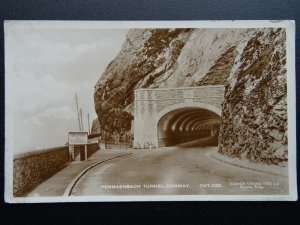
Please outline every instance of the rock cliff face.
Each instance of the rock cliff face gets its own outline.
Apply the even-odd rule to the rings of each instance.
[[[99,134],[101,132],[100,127],[100,125],[98,119],[94,119],[92,122],[91,134]]]
[[[287,125],[286,112],[286,81],[285,58],[285,35],[284,30],[274,29],[141,29],[134,29],[129,32],[120,52],[114,60],[109,64],[97,83],[94,94],[95,106],[101,129],[107,133],[124,133],[130,129],[133,112],[134,89],[143,88],[198,86],[204,85],[221,84],[226,85],[225,101],[223,105],[223,112],[220,131],[220,153],[229,155],[233,157],[247,157],[254,160],[270,163],[279,163],[287,160],[287,144],[286,129]]]
[[[235,157],[246,157],[252,160],[258,161],[262,161],[269,164],[281,164],[287,161],[288,150],[287,145],[287,94],[286,71],[285,30],[280,29],[264,29],[253,33],[244,41],[237,46],[238,55],[235,59],[226,88],[221,120],[219,152]]]

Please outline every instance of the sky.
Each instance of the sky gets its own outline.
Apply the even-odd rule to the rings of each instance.
[[[93,98],[94,86],[109,63],[117,56],[126,37],[127,29],[113,29],[93,28],[89,29],[73,26],[69,28],[38,26],[26,25],[20,26],[12,26],[5,30],[6,88],[6,138],[10,139],[13,144],[13,151],[16,153],[44,148],[64,145],[67,141],[69,131],[78,131],[78,121],[75,100],[75,93],[78,93],[79,106],[83,111],[83,117],[84,131],[88,130],[87,114],[90,114],[90,125],[97,116],[95,112]]]

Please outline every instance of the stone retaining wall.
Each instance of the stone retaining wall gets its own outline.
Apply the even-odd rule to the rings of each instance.
[[[65,166],[69,161],[69,157],[68,146],[61,146],[63,147],[58,147],[34,152],[21,155],[15,157],[13,161],[13,190],[14,196],[21,196],[39,183],[51,176],[57,172]],[[98,144],[88,144],[88,157],[95,152],[98,148]]]
[[[132,148],[132,143],[120,143],[122,142],[118,143],[108,142],[107,141],[106,146],[104,142],[101,142],[100,145],[100,149],[123,149]]]
[[[75,146],[75,158],[81,161],[86,160],[84,159],[85,155],[85,149],[84,145],[82,146]],[[89,144],[88,147],[87,156],[88,158],[99,149],[99,147],[98,143],[93,143],[95,144]]]

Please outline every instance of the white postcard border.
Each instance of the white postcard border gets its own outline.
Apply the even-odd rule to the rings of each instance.
[[[4,21],[5,37],[5,53],[10,52],[8,34],[14,28],[18,27],[51,28],[64,29],[69,28],[92,29],[98,29],[105,28],[118,29],[122,28],[126,29],[131,28],[263,28],[276,27],[285,28],[287,36],[286,42],[287,58],[287,75],[288,97],[288,143],[289,159],[288,163],[289,169],[289,195],[166,195],[118,196],[102,196],[40,197],[13,197],[12,191],[13,189],[13,152],[12,150],[14,146],[12,141],[13,113],[13,106],[14,96],[9,95],[13,89],[12,85],[13,81],[9,68],[11,68],[9,55],[5,54],[5,201],[11,203],[64,202],[85,202],[146,201],[297,201],[297,195],[296,148],[296,94],[295,87],[296,83],[295,78],[295,22],[291,20],[276,20],[272,21],[258,20],[215,21],[15,21]]]

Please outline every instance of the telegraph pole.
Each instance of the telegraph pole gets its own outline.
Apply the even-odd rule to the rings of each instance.
[[[80,114],[78,104],[78,98],[77,93],[75,93],[75,97],[77,112],[79,127],[79,131],[81,131],[81,125]]]
[[[82,109],[80,107],[80,115],[81,127],[81,131],[83,131],[83,127],[82,114]]]
[[[89,117],[89,113],[87,114],[88,122],[88,134],[90,134],[90,124]]]

